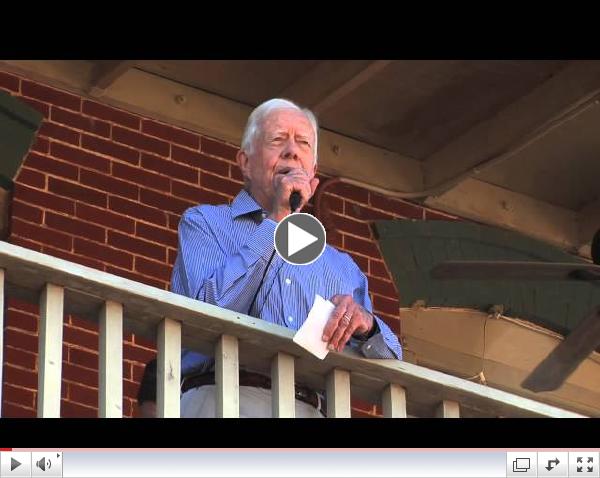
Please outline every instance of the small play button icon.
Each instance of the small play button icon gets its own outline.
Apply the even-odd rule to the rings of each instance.
[[[11,457],[11,464],[10,466],[11,472],[13,471],[22,464],[22,463],[15,459]]]
[[[318,219],[311,215],[303,213],[296,213],[288,216],[279,223],[275,231],[275,248],[278,254],[287,262],[296,265],[306,265],[315,261],[323,253],[326,243],[326,236],[324,228]]]

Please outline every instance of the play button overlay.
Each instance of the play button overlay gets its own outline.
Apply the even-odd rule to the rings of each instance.
[[[275,248],[280,257],[287,262],[296,265],[307,265],[318,259],[325,249],[326,241],[326,235],[325,230],[320,221],[310,214],[302,213],[295,213],[288,216],[277,224],[275,232]]]

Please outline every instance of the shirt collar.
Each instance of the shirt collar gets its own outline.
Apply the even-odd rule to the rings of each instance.
[[[231,209],[233,214],[233,218],[235,218],[252,213],[255,213],[259,211],[262,212],[262,208],[249,193],[244,188],[234,199],[231,204]]]

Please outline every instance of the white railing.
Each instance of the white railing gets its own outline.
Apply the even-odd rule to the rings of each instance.
[[[104,417],[122,417],[122,341],[123,329],[155,340],[158,348],[158,377],[157,410],[160,417],[179,417],[180,352],[182,346],[204,353],[214,354],[217,397],[217,417],[236,417],[239,413],[239,364],[246,369],[272,375],[273,417],[294,417],[294,383],[298,382],[315,389],[326,390],[328,417],[350,417],[352,396],[373,403],[381,403],[385,417],[427,416],[454,417],[462,416],[521,417],[535,416],[577,417],[581,415],[405,362],[390,360],[367,360],[350,351],[331,353],[322,361],[307,353],[292,341],[293,331],[261,320],[7,243],[0,243],[0,276],[5,294],[40,303],[41,322],[40,326],[38,417],[56,417],[60,416],[63,317],[68,312],[100,323],[99,371],[99,416]],[[4,294],[0,294],[0,301],[4,306]]]

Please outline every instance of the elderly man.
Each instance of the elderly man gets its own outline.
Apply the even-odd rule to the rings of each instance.
[[[330,350],[341,351],[348,343],[369,358],[402,359],[402,351],[398,339],[385,323],[372,314],[366,277],[349,256],[329,246],[317,260],[307,265],[294,265],[286,262],[276,254],[274,247],[274,232],[278,223],[290,213],[290,195],[296,190],[301,196],[299,211],[310,200],[316,188],[318,125],[312,113],[287,100],[273,99],[258,106],[249,117],[236,160],[245,179],[245,186],[230,205],[192,207],[185,212],[179,226],[179,249],[172,277],[172,291],[296,330],[301,327],[313,304],[316,293],[331,300],[336,307],[325,328],[323,338]],[[182,375],[193,375],[184,381],[181,408],[181,417],[198,417],[215,416],[214,360],[187,350],[182,358]],[[267,377],[240,371],[240,417],[262,417],[271,415],[270,383]],[[321,396],[296,384],[296,417],[320,417]]]

